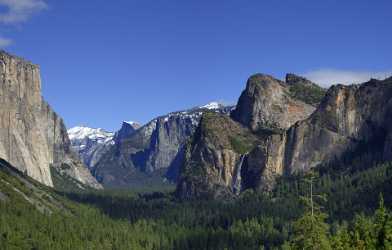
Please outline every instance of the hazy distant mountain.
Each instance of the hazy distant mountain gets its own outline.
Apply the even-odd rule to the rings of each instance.
[[[86,127],[77,126],[68,130],[68,134],[71,141],[72,150],[78,153],[83,162],[91,169],[99,160],[102,155],[109,149],[110,145],[114,145],[114,133],[105,131],[105,130],[99,128],[97,129]]]
[[[104,153],[99,161],[93,168],[93,173],[100,182],[107,186],[127,186],[144,185],[147,183],[160,183],[168,181],[176,182],[178,171],[183,159],[183,151],[185,144],[193,134],[199,122],[201,116],[204,112],[209,111],[225,114],[229,114],[234,107],[227,107],[217,102],[212,102],[208,104],[182,111],[174,112],[156,118],[136,130],[128,129],[124,122],[121,131],[118,131],[114,137],[114,144]]]
[[[129,136],[137,130],[141,126],[139,123],[131,121],[124,121],[120,130],[115,133],[106,131],[100,128],[91,128],[83,126],[77,126],[72,128],[68,130],[68,134],[71,142],[71,146],[73,151],[79,154],[80,157],[87,166],[92,170],[101,158],[111,147],[115,142],[123,139]]]

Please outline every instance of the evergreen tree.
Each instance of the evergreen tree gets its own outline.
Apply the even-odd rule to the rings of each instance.
[[[375,226],[371,218],[369,218],[364,215],[357,215],[354,221],[353,231],[351,232],[352,236],[352,246],[354,249],[363,250],[370,250],[377,249],[376,247],[377,241],[375,231]]]
[[[375,233],[377,242],[376,245],[377,249],[388,250],[392,249],[389,238],[391,233],[388,223],[390,224],[390,216],[387,211],[384,204],[384,200],[382,195],[380,195],[379,206],[375,213]]]
[[[329,238],[329,225],[325,222],[328,216],[321,211],[321,207],[315,202],[314,198],[318,197],[322,198],[323,196],[313,194],[313,184],[315,176],[313,173],[310,173],[305,180],[309,183],[310,191],[308,197],[301,197],[304,202],[306,209],[306,211],[304,215],[293,223],[293,232],[290,245],[292,249],[297,250],[327,250],[331,249]]]
[[[351,239],[350,234],[348,230],[346,223],[345,225],[339,226],[335,233],[331,238],[331,243],[332,249],[337,250],[348,250],[353,249],[351,246]]]
[[[300,250],[328,250],[332,248],[329,241],[329,226],[325,221],[327,217],[326,214],[319,212],[314,213],[313,216],[310,212],[306,212],[304,215],[293,224],[293,234],[291,240],[291,249]]]

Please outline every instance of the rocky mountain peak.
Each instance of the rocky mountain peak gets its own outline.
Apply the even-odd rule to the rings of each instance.
[[[257,131],[261,129],[274,130],[286,129],[296,122],[305,119],[314,111],[314,107],[291,95],[291,93],[288,85],[281,81],[271,76],[263,74],[257,74],[250,77],[247,82],[246,88],[242,93],[240,97],[236,108],[231,115],[233,119],[248,127],[253,131]]]
[[[273,87],[279,84],[283,84],[285,83],[277,79],[272,76],[267,74],[258,73],[249,77],[248,81],[247,79],[247,84],[246,88],[249,89],[256,88],[257,86],[260,87]]]
[[[122,125],[119,131],[116,132],[115,137],[115,141],[118,141],[116,142],[123,140],[123,139],[128,137],[134,133],[136,133],[134,132],[142,126],[138,123],[133,121],[123,121]]]
[[[198,107],[201,109],[207,109],[211,110],[223,108],[225,105],[222,104],[216,101],[212,101],[214,102],[211,102],[205,105]]]
[[[72,128],[67,131],[69,137],[71,141],[78,140],[82,140],[87,138],[91,140],[96,140],[103,143],[104,142],[113,138],[114,133],[103,130],[105,129],[97,128],[93,128],[82,126],[78,126]]]
[[[130,126],[135,130],[139,129],[142,125],[140,123],[133,121],[123,121],[122,127],[123,126]]]
[[[185,145],[193,134],[200,121],[202,115],[206,112],[213,112],[228,116],[233,107],[228,107],[224,106],[218,102],[212,102],[205,105],[199,106],[184,110],[173,112],[157,117],[136,130],[124,123],[122,129],[116,133],[115,140],[115,144],[104,154],[99,162],[94,169],[95,176],[106,186],[118,187],[123,186],[130,187],[143,185],[147,182],[159,183],[166,182],[173,182],[177,180],[179,168],[183,162]]]

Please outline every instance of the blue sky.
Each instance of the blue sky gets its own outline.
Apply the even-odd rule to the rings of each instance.
[[[138,0],[95,1],[57,0],[0,0],[0,46],[10,52],[28,59],[41,66],[44,96],[65,120],[68,128],[80,124],[114,130],[118,128],[123,120],[134,120],[145,123],[156,116],[172,111],[179,110],[217,100],[232,104],[236,101],[248,78],[252,73],[261,72],[283,77],[287,71],[305,75],[325,85],[340,81],[360,81],[371,76],[382,77],[392,72],[392,0],[367,1],[359,0],[332,1],[278,0],[263,1],[257,0],[215,0]]]

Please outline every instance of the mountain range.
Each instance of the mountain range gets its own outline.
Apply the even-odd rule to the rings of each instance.
[[[353,85],[334,85],[327,90],[300,76],[288,73],[283,81],[267,74],[255,74],[250,77],[235,106],[226,106],[216,102],[160,116],[143,125],[125,120],[118,131],[113,132],[82,126],[66,129],[63,121],[41,96],[41,83],[39,66],[5,52],[0,53],[0,249],[326,249],[390,249],[392,236],[391,192],[392,176],[392,77]]]
[[[136,127],[124,122],[122,127],[117,133],[107,133],[99,129],[75,128],[68,131],[72,144],[98,181],[107,187],[142,187],[146,185],[172,183],[177,185],[177,195],[182,198],[207,197],[233,197],[248,189],[267,191],[273,190],[277,179],[332,165],[350,164],[361,159],[363,165],[391,160],[390,98],[390,78],[383,81],[373,79],[366,83],[348,86],[336,85],[327,90],[304,78],[293,74],[287,74],[284,81],[265,74],[255,74],[249,78],[236,106],[226,107],[215,102],[202,106],[157,117],[145,125]],[[85,134],[82,140],[73,135],[77,129],[89,131],[93,134]]]
[[[206,197],[212,198],[223,197],[231,197],[249,189],[265,191],[272,191],[277,180],[282,177],[293,176],[309,172],[315,169],[344,168],[353,164],[359,169],[392,160],[392,77],[381,81],[373,79],[365,83],[350,86],[338,85],[333,86],[326,91],[303,78],[290,74],[284,82],[267,75],[257,74],[250,78],[231,117],[208,113],[203,115],[196,133],[186,150],[185,163],[182,167],[176,193],[183,198]],[[309,92],[304,94],[303,89]]]
[[[350,85],[334,85],[327,90],[310,81],[294,74],[287,74],[283,81],[266,74],[256,74],[250,77],[235,106],[226,106],[216,102],[160,116],[143,125],[133,122],[123,122],[120,130],[113,132],[81,126],[66,130],[63,121],[41,97],[41,84],[39,66],[5,52],[0,52],[0,74],[2,85],[0,96],[2,107],[0,111],[0,157],[27,175],[48,186],[55,187],[65,179],[80,186],[96,188],[131,188],[158,185],[177,185],[176,193],[179,198],[212,197],[234,197],[249,189],[271,192],[280,178],[308,172],[312,170],[356,163],[358,167],[392,160],[392,138],[391,117],[392,77],[381,81],[373,79],[362,84]]]
[[[121,129],[114,133],[107,132],[101,129],[95,129],[83,127],[76,127],[68,130],[73,150],[78,153],[93,174],[104,186],[113,188],[128,187],[138,187],[146,185],[156,184],[175,183],[177,179],[179,170],[183,160],[185,143],[189,140],[199,123],[200,118],[203,113],[207,111],[211,111],[222,114],[228,115],[234,107],[230,106],[225,106],[217,102],[211,102],[211,103],[186,110],[173,112],[156,118],[142,126],[135,122],[123,122]]]

